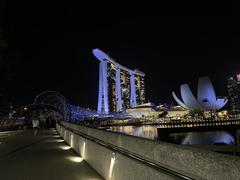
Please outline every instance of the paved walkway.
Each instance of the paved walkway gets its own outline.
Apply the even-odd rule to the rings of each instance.
[[[29,130],[24,132],[19,131],[18,133],[9,133],[9,136],[0,132],[0,179],[5,180],[73,180],[92,180],[103,179],[95,170],[84,161],[81,161],[81,157],[80,157],[71,149],[64,148],[67,146],[57,134],[55,130],[41,130],[35,138],[33,135],[33,131]]]

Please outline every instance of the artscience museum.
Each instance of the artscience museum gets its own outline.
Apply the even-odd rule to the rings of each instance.
[[[207,77],[200,77],[198,81],[197,98],[194,96],[188,84],[182,84],[180,87],[180,92],[182,100],[176,96],[175,92],[172,92],[173,97],[178,104],[183,107],[190,110],[217,110],[221,108],[226,105],[227,101],[228,101],[227,98],[220,98],[216,97],[215,91],[213,86],[209,78]]]

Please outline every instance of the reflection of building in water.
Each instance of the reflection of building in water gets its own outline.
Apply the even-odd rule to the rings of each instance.
[[[158,135],[157,128],[149,126],[140,126],[142,127],[133,128],[135,133],[133,134],[136,136],[144,137],[150,139],[157,139]]]
[[[217,131],[215,132],[198,132],[188,133],[184,139],[182,140],[181,144],[191,144],[189,145],[198,144],[207,144],[211,145],[216,144],[234,144],[235,142],[234,137],[229,133],[222,131]]]
[[[165,140],[168,142],[186,145],[188,144],[191,145],[206,145],[223,144],[227,144],[232,145],[236,143],[239,144],[240,134],[240,130],[235,141],[235,135],[233,135],[227,132],[223,131],[217,131],[213,132],[202,132],[182,133],[178,133],[174,134],[174,133],[170,135],[168,140]],[[110,127],[110,130],[116,132],[122,133],[135,136],[142,137],[154,140],[159,140],[158,132],[156,126],[140,126],[142,127],[136,126],[120,126],[116,127]]]
[[[134,127],[136,126],[122,126],[114,127],[114,126],[109,128],[111,129],[109,130],[122,133],[135,136],[142,137],[150,139],[157,139],[158,135],[157,129],[156,127],[148,126]]]

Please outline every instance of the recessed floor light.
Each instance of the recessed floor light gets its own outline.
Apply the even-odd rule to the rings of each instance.
[[[83,158],[81,157],[76,157],[78,156],[74,157],[68,157],[68,159],[74,162],[79,163],[83,161]]]
[[[69,146],[60,146],[60,148],[64,150],[68,150],[72,148]]]

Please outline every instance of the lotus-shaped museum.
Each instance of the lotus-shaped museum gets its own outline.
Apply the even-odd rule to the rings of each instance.
[[[200,79],[199,77],[198,83],[197,98],[194,96],[188,84],[182,84],[180,88],[180,91],[182,99],[181,101],[176,95],[175,92],[172,92],[172,94],[176,102],[181,106],[187,109],[192,110],[217,110],[221,108],[226,104],[228,100],[225,98],[217,98],[215,93],[214,88],[209,78],[207,77],[201,77]]]

